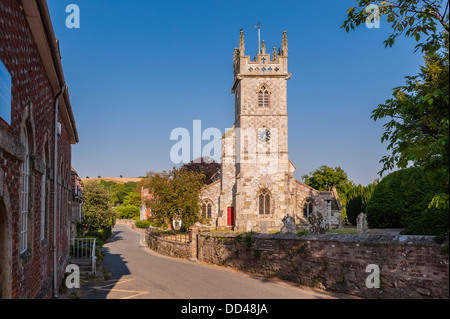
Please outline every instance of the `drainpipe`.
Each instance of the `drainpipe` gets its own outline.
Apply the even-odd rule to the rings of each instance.
[[[57,242],[57,201],[58,167],[58,114],[59,102],[59,98],[64,92],[66,87],[65,85],[61,87],[60,92],[55,96],[54,103],[54,166],[54,171],[53,184],[54,182],[53,193],[54,202],[53,209],[53,266],[53,294],[55,299],[59,298],[58,297],[58,289],[57,266],[57,248],[56,250]]]

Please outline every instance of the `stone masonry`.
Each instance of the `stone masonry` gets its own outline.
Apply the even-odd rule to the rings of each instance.
[[[245,230],[251,227],[253,231],[260,231],[262,222],[271,231],[279,231],[283,225],[282,220],[287,215],[293,216],[297,228],[306,228],[308,222],[307,217],[314,211],[319,211],[327,220],[330,212],[334,222],[333,227],[339,227],[340,211],[335,209],[332,213],[327,202],[337,202],[336,192],[320,192],[293,178],[295,167],[289,159],[288,144],[287,81],[292,77],[288,70],[288,48],[286,32],[283,33],[282,45],[278,52],[274,46],[273,53],[266,53],[264,40],[260,52],[252,59],[245,55],[245,43],[243,31],[241,31],[239,47],[235,49],[234,64],[234,84],[231,91],[235,96],[235,124],[222,138],[222,163],[220,180],[204,188],[201,197],[203,201],[213,202],[213,213],[209,226]],[[265,93],[267,104],[261,104],[264,99],[261,91]],[[230,222],[230,213],[234,218]],[[336,203],[333,207],[339,207]]]

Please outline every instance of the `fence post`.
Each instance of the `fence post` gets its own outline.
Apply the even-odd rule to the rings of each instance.
[[[191,256],[190,260],[195,261],[199,260],[198,259],[198,236],[202,227],[201,224],[197,223],[196,224],[192,226],[189,228],[190,234],[190,242],[191,252]]]

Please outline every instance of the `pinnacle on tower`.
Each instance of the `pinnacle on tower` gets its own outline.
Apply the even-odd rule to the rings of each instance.
[[[241,56],[245,55],[245,44],[243,32],[243,29],[241,29],[240,32],[240,37],[239,48],[240,54]]]
[[[283,56],[287,56],[288,54],[288,45],[286,31],[283,32],[282,49],[282,54]]]

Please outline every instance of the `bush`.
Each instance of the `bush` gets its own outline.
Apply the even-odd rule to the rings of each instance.
[[[109,226],[102,229],[93,229],[88,231],[83,237],[88,238],[96,238],[97,240],[97,244],[101,246],[103,246],[110,237],[111,237],[112,233],[112,228],[113,227]]]
[[[123,219],[139,219],[140,215],[140,208],[135,206],[127,205],[125,206],[121,206],[116,208],[118,218]]]
[[[146,220],[135,221],[135,226],[138,228],[145,228],[143,229],[147,228],[153,224],[150,221]]]
[[[356,225],[357,216],[361,213],[365,213],[367,205],[375,189],[376,185],[375,183],[365,186],[357,185],[359,186],[353,186],[350,190],[347,195],[347,199],[346,212],[348,220],[351,224]]]
[[[448,232],[449,218],[448,211],[442,209],[428,208],[429,204],[433,198],[439,191],[433,188],[432,184],[427,180],[425,175],[421,173],[420,168],[408,168],[410,169],[400,170],[390,174],[383,179],[376,187],[366,208],[368,225],[372,228],[405,228],[404,234],[415,235],[434,235],[440,237],[445,236]],[[413,183],[406,184],[404,180],[412,180],[406,178],[408,174],[415,174],[416,178]]]

